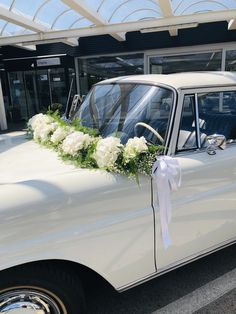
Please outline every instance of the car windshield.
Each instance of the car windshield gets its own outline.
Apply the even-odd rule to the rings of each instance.
[[[145,127],[136,125],[139,121],[147,124],[153,128],[165,139],[174,97],[173,91],[169,89],[157,86],[137,83],[113,83],[111,84],[99,84],[94,86],[76,113],[74,118],[80,118],[84,126],[90,127],[98,129],[100,135],[104,137],[111,136],[119,136],[122,143],[126,143],[128,139],[137,136],[144,136],[149,142],[158,143],[156,136]]]

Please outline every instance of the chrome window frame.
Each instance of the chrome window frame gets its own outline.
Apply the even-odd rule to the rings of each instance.
[[[195,95],[195,99],[197,99],[197,95],[201,93],[210,93],[236,91],[236,86],[234,85],[225,85],[213,86],[213,87],[209,85],[210,86],[191,88],[182,88],[177,90],[178,96],[179,94],[178,101],[176,107],[176,111],[174,119],[174,123],[171,135],[170,146],[169,144],[168,155],[172,156],[181,154],[182,155],[189,154],[189,153],[205,151],[205,149],[200,147],[182,151],[177,151],[177,144],[179,129],[181,121],[182,112],[183,108],[184,98],[186,95],[193,94]],[[197,143],[200,143],[200,137],[199,120],[196,121],[196,126],[199,130],[197,133]],[[195,100],[195,111],[198,104]],[[197,111],[198,113],[198,107],[197,109],[196,113]]]

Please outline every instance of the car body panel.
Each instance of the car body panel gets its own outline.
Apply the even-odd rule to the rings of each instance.
[[[116,289],[121,290],[153,277],[235,240],[236,236],[236,200],[235,196],[236,184],[236,144],[229,144],[224,151],[218,150],[214,156],[208,155],[204,149],[175,153],[184,94],[189,93],[213,91],[236,90],[236,74],[224,72],[211,73],[191,73],[167,75],[148,75],[124,77],[108,80],[104,83],[127,82],[134,82],[167,86],[175,91],[176,101],[170,120],[165,153],[178,159],[182,172],[182,184],[178,191],[172,193],[171,197],[173,209],[171,222],[169,226],[172,243],[168,249],[163,248],[156,189],[149,176],[140,176],[140,184],[123,176],[99,170],[78,169],[59,160],[55,152],[42,148],[32,141],[27,141],[21,133],[0,135],[0,226],[1,230],[0,247],[0,269],[4,270],[10,267],[33,261],[56,259],[73,261],[89,267],[109,281]]]
[[[205,151],[199,152],[187,152],[176,156],[182,170],[182,184],[179,190],[172,193],[172,219],[169,227],[172,243],[168,249],[163,248],[160,230],[159,213],[157,205],[155,206],[157,217],[157,267],[159,272],[176,264],[181,263],[185,260],[193,258],[196,254],[200,254],[222,243],[233,241],[236,237],[236,193],[236,164],[235,160],[236,152],[236,145],[233,144],[225,149],[217,151],[216,155],[208,155]]]
[[[157,74],[137,75],[133,75],[115,78],[110,79],[97,83],[98,85],[103,84],[116,83],[114,82],[125,83],[133,82],[150,84],[165,85],[177,90],[179,89],[202,88],[208,86],[212,87],[227,86],[236,86],[236,77],[234,72],[220,71],[206,71],[202,72],[200,71],[198,72],[188,72],[165,74]]]
[[[12,134],[1,135],[0,190],[0,228],[1,232],[0,249],[0,268],[4,269],[32,261],[54,259],[67,260],[83,264],[100,274],[116,288],[155,272],[153,210],[151,206],[151,181],[149,176],[140,176],[140,184],[123,176],[114,175],[105,171],[97,170],[78,169],[59,160],[56,153],[41,147],[32,141],[26,140],[24,134]]]

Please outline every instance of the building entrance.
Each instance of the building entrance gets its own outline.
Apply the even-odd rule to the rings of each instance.
[[[38,97],[34,71],[19,71],[15,72],[9,72],[9,87],[11,104],[6,109],[9,122],[19,122],[23,120],[27,120],[31,116],[35,114],[38,110]]]
[[[64,108],[67,100],[68,88],[66,80],[65,69],[63,68],[53,68],[51,69],[41,69],[24,71],[8,72],[10,99],[11,104],[6,107],[8,122],[15,122],[26,121],[35,114],[41,112],[45,112],[51,104],[58,103]]]

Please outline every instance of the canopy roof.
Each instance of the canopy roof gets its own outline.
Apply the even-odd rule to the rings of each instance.
[[[236,28],[236,0],[124,0],[18,0],[0,0],[0,46],[13,44],[26,45],[53,42],[65,42],[71,45],[77,45],[79,37],[109,34],[119,41],[125,40],[125,33],[131,31],[150,32],[168,30],[171,36],[178,36],[178,29],[197,27],[200,23],[204,23],[220,21],[228,21],[228,30]]]

